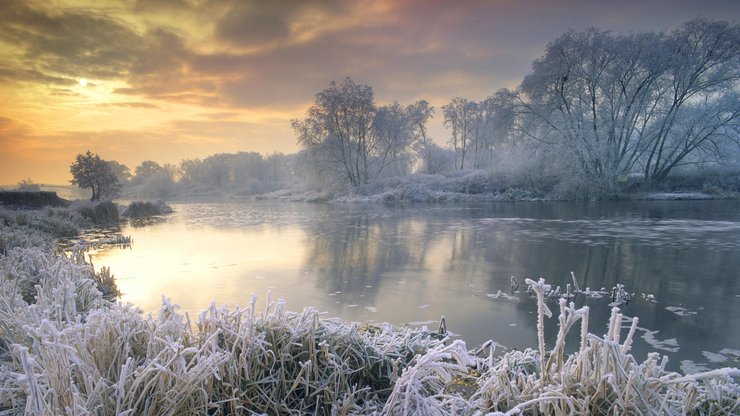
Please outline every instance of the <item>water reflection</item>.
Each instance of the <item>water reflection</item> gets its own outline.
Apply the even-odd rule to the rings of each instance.
[[[100,252],[95,263],[112,267],[128,300],[149,311],[158,308],[161,294],[167,294],[189,311],[200,311],[213,299],[220,303],[246,304],[251,293],[284,297],[292,309],[313,306],[348,320],[435,324],[445,314],[449,328],[474,345],[491,338],[510,347],[521,348],[534,345],[534,302],[523,293],[515,294],[518,300],[494,299],[485,295],[509,290],[510,276],[538,278],[566,287],[573,270],[582,288],[610,288],[620,282],[638,298],[623,308],[625,315],[640,317],[640,327],[657,333],[644,331],[633,347],[638,359],[656,347],[652,339],[677,341],[679,351],[670,353],[672,369],[683,359],[700,359],[703,352],[729,348],[740,349],[740,338],[732,321],[740,316],[740,289],[736,273],[740,266],[740,203],[734,201],[582,203],[507,203],[456,207],[437,205],[399,207],[260,203],[242,204],[180,204],[166,221],[141,228],[129,227],[121,232],[132,235],[136,243],[130,252]],[[591,304],[591,328],[597,335],[606,325],[610,311],[607,299],[594,300],[576,297],[576,305]],[[697,314],[681,316],[665,307],[680,306]],[[640,294],[654,294],[657,304],[641,298]],[[554,318],[547,338],[554,340],[555,322]]]

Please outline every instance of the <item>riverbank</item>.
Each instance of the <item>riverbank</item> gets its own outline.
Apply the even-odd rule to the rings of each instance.
[[[563,414],[592,413],[732,414],[738,412],[738,369],[722,369],[687,376],[665,370],[665,361],[655,353],[639,363],[629,354],[636,322],[613,311],[610,327],[604,337],[588,333],[588,308],[576,309],[561,299],[558,337],[552,345],[545,345],[541,333],[536,348],[496,354],[494,342],[470,351],[463,341],[452,341],[436,330],[397,328],[384,324],[352,324],[325,318],[312,308],[299,313],[288,312],[282,301],[268,301],[265,310],[255,310],[255,304],[236,310],[212,307],[195,317],[182,314],[166,300],[156,315],[144,317],[135,306],[106,301],[95,283],[95,272],[77,256],[53,254],[48,247],[55,237],[19,224],[5,224],[0,233],[0,241],[15,241],[0,260],[2,331],[0,345],[0,408],[12,414],[57,414],[74,408],[77,413],[230,414],[274,413],[365,414],[484,414],[491,412]],[[580,328],[581,348],[573,354],[564,353],[563,342],[572,327]],[[547,306],[540,298],[537,310],[540,331],[544,331]],[[534,291],[545,289],[545,282],[531,282]]]
[[[56,192],[42,191],[4,191],[0,190],[0,206],[12,207],[18,209],[37,209],[49,206],[53,207],[68,206],[70,201],[57,197]]]
[[[293,202],[385,203],[459,203],[513,201],[645,200],[703,200],[740,198],[739,175],[731,175],[727,178],[714,176],[699,178],[672,178],[663,184],[648,186],[635,179],[624,182],[618,187],[607,192],[596,192],[592,190],[568,191],[557,188],[556,182],[544,180],[536,183],[526,183],[521,180],[498,176],[482,169],[445,175],[433,175],[417,174],[377,179],[354,188],[316,188],[297,186],[255,195],[239,189],[209,189],[207,193],[200,192],[192,193],[188,188],[176,189],[171,193],[170,198],[183,201],[201,201],[217,199],[232,200],[275,200]]]

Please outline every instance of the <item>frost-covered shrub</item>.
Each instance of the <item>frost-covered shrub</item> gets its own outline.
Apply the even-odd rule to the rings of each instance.
[[[54,254],[47,250],[35,247],[29,248],[18,248],[8,251],[6,255],[0,258],[0,280],[12,283],[14,288],[11,292],[20,295],[24,302],[30,305],[44,300],[40,295],[44,293],[53,294],[52,299],[56,300],[58,288],[70,285],[74,288],[73,295],[59,304],[67,306],[75,302],[78,307],[75,311],[86,312],[98,302],[94,300],[102,296],[101,286],[103,282],[110,285],[110,272],[96,273],[91,265],[84,260],[84,256],[80,253],[67,256]],[[105,288],[108,293],[112,290],[118,294],[114,286]]]
[[[501,194],[501,199],[508,201],[513,201],[530,200],[542,197],[535,192],[529,190],[517,188],[509,188]]]
[[[117,220],[117,208],[110,201],[99,203],[86,203],[73,207],[47,207],[41,210],[18,210],[0,209],[0,225],[15,225],[26,226],[49,234],[53,237],[76,237],[80,232],[80,228],[89,226],[93,224],[110,223],[112,219]],[[105,213],[108,212],[115,208],[115,212],[110,214]]]
[[[108,201],[94,202],[86,202],[75,206],[74,209],[84,218],[93,224],[99,225],[115,223],[119,221],[119,210],[117,205],[109,200]]]
[[[234,414],[370,414],[381,409],[397,376],[414,356],[440,345],[440,340],[423,331],[395,330],[386,325],[361,327],[330,319],[320,319],[317,311],[308,308],[301,313],[285,312],[282,301],[274,302],[261,314],[252,307],[234,310],[212,307],[191,324],[189,318],[178,313],[175,306],[165,301],[156,317],[145,318],[129,305],[92,309],[83,320],[69,321],[25,319],[28,335],[24,343],[12,343],[13,368],[0,368],[0,380],[6,387],[0,395],[0,407],[15,406],[19,413],[42,414],[65,413],[65,409],[75,409],[80,414]]]
[[[553,349],[545,353],[543,316],[550,312],[541,295],[547,287],[541,278],[539,282],[526,281],[538,296],[538,328],[539,350],[511,351],[495,361],[490,354],[488,360],[479,360],[478,390],[470,399],[472,405],[480,414],[509,415],[524,413],[561,415],[572,414],[663,414],[674,415],[697,414],[735,414],[740,408],[740,386],[732,379],[740,376],[740,369],[728,368],[685,376],[664,370],[667,360],[652,352],[642,364],[629,354],[638,318],[627,319],[620,313],[619,308],[613,308],[607,334],[601,337],[588,333],[589,307],[577,308],[560,298],[559,332]],[[580,320],[581,342],[580,350],[572,354],[564,354],[565,339],[569,330]],[[623,339],[624,321],[631,322]]]
[[[163,201],[159,201],[155,203],[151,202],[135,201],[130,203],[123,213],[123,216],[128,218],[135,219],[147,218],[152,216],[165,214],[173,212],[172,208]]]
[[[27,247],[40,247],[46,250],[51,250],[53,243],[48,236],[41,232],[27,227],[11,226],[0,226],[0,256],[6,255],[12,249],[18,247],[26,248]]]
[[[450,176],[442,185],[442,190],[453,192],[469,194],[477,194],[493,192],[493,184],[489,173],[481,170],[475,170],[477,171],[463,172],[462,174]]]
[[[405,369],[394,385],[393,391],[386,402],[381,415],[449,415],[464,414],[471,406],[466,398],[447,390],[456,380],[468,373],[468,369],[475,365],[475,359],[466,350],[464,341],[455,341],[448,345],[439,345],[422,355],[416,355],[410,366]]]
[[[0,226],[5,225],[18,225],[25,226],[30,224],[31,217],[27,211],[21,210],[13,210],[2,208],[0,206]]]
[[[34,215],[31,221],[30,226],[41,231],[49,234],[55,237],[72,237],[77,236],[80,232],[80,225],[85,222],[80,215],[76,212],[67,208],[56,208],[46,207],[39,215]]]

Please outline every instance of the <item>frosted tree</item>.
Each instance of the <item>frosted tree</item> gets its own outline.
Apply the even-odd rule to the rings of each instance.
[[[429,174],[444,174],[454,169],[454,153],[451,149],[443,148],[435,143],[429,138],[425,138],[415,143],[414,148],[420,163],[418,172]]]
[[[740,143],[738,136],[738,117],[740,113],[740,101],[738,97],[738,82],[740,78],[740,25],[723,22],[715,22],[704,19],[696,19],[686,23],[667,37],[664,44],[665,71],[656,91],[655,107],[658,116],[648,133],[648,147],[643,165],[645,178],[655,181],[663,180],[673,168],[690,161],[690,157],[700,153],[712,155],[715,161],[722,155],[717,151],[725,140]]]
[[[378,177],[389,165],[396,165],[397,173],[404,174],[409,169],[411,160],[409,153],[419,128],[419,123],[424,123],[426,118],[416,115],[412,118],[410,109],[397,103],[387,106],[379,107],[375,104],[373,91],[370,86],[355,83],[351,78],[347,77],[340,85],[332,81],[328,88],[316,94],[316,100],[308,110],[304,120],[292,120],[292,126],[297,136],[299,144],[310,153],[313,160],[320,165],[319,170],[330,172],[351,186],[358,186]],[[418,111],[425,111],[423,107]]]
[[[420,100],[412,104],[411,104],[406,107],[406,112],[411,121],[415,142],[424,141],[428,139],[427,132],[427,123],[429,119],[433,117],[435,110],[426,100]]]
[[[473,152],[474,168],[479,169],[484,167],[489,164],[493,159],[495,143],[496,138],[494,134],[495,118],[497,118],[495,101],[491,98],[487,98],[479,103],[474,107],[475,111],[472,116],[474,121],[473,126],[472,144]]]
[[[455,151],[455,170],[465,170],[465,158],[471,146],[473,131],[473,114],[476,110],[476,103],[461,97],[455,97],[449,104],[442,106],[444,119],[443,123],[451,132],[450,143]]]
[[[727,141],[737,141],[738,96],[737,83],[740,78],[740,31],[736,25],[696,18],[670,34],[638,33],[618,36],[595,29],[564,34],[549,45],[543,57],[534,62],[533,70],[510,97],[519,119],[514,125],[523,136],[561,156],[565,168],[604,188],[614,187],[619,177],[641,170],[646,180],[662,181],[675,167],[704,160],[717,160],[719,148]]]
[[[165,198],[169,196],[174,192],[175,176],[178,168],[170,164],[161,165],[153,161],[148,160],[143,162],[134,169],[135,173],[131,181],[135,185],[139,185],[139,193],[143,196],[154,198]]]
[[[126,184],[131,180],[132,176],[129,168],[125,165],[113,160],[108,161],[112,171],[117,178],[121,184]]]
[[[322,157],[322,163],[328,166],[348,183],[353,186],[365,183],[369,180],[371,156],[378,148],[371,131],[377,110],[374,101],[374,94],[370,86],[355,83],[349,76],[338,86],[333,80],[328,88],[316,94],[315,103],[308,110],[305,120],[293,120],[292,125],[297,135],[299,144],[305,148],[316,150]]]
[[[450,142],[455,152],[455,169],[464,171],[467,161],[470,168],[470,160],[472,157],[472,168],[478,169],[483,167],[492,160],[495,137],[494,133],[495,117],[495,101],[490,98],[479,103],[465,98],[456,97],[448,104],[443,106],[444,124],[451,132]]]

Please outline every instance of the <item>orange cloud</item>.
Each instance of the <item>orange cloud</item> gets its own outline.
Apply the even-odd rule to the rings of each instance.
[[[104,156],[134,166],[146,159],[173,163],[180,159],[230,151],[290,152],[297,149],[288,120],[302,116],[315,94],[330,82],[350,75],[358,82],[373,86],[379,103],[427,99],[438,108],[457,95],[479,100],[501,88],[518,84],[549,41],[569,28],[596,26],[614,30],[650,30],[670,28],[699,14],[712,18],[740,17],[740,2],[675,0],[604,2],[581,0],[552,1],[474,0],[343,1],[335,0],[275,1],[221,0],[102,0],[94,2],[79,0],[9,0],[0,5],[0,120],[0,184],[12,184],[23,178],[63,183],[69,179],[68,166],[75,154],[89,149]],[[440,143],[447,133],[436,118],[430,130]]]

